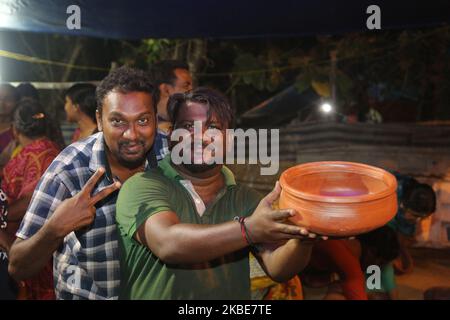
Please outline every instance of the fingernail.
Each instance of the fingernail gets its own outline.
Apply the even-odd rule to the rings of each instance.
[[[327,236],[323,236],[322,239],[324,240],[328,240],[328,237]]]
[[[301,234],[306,235],[308,234],[308,231],[306,229],[302,228],[301,227],[300,232]]]
[[[98,171],[100,172],[104,172],[104,168],[103,167],[99,167]]]
[[[311,238],[315,238],[316,236],[316,234],[312,233],[310,233],[309,236]]]
[[[119,182],[115,182],[115,186],[118,188],[122,187],[121,186],[121,183]]]

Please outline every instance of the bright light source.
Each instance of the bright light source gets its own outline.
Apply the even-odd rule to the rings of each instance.
[[[330,113],[333,109],[332,105],[328,103],[323,103],[320,107],[321,111],[325,113]]]

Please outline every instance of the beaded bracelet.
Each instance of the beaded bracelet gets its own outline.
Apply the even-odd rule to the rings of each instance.
[[[234,220],[239,222],[241,227],[241,234],[244,240],[249,246],[257,251],[259,251],[259,247],[256,245],[255,245],[250,236],[245,224],[245,221],[246,217],[242,217],[236,216],[234,219]]]

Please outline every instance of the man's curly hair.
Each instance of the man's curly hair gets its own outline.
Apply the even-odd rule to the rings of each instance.
[[[96,91],[97,108],[100,114],[101,114],[105,97],[111,92],[114,91],[122,93],[139,92],[144,92],[149,93],[152,97],[153,106],[156,113],[157,98],[158,100],[157,91],[152,83],[148,74],[141,70],[132,68],[125,66],[124,66],[112,71],[102,80]]]

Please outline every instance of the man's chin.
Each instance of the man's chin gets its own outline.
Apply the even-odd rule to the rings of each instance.
[[[189,172],[194,173],[200,173],[208,171],[213,169],[220,165],[214,163],[212,164],[183,164],[183,165]]]
[[[146,159],[145,155],[128,156],[122,155],[118,158],[118,162],[123,166],[129,169],[135,169],[144,164]]]

